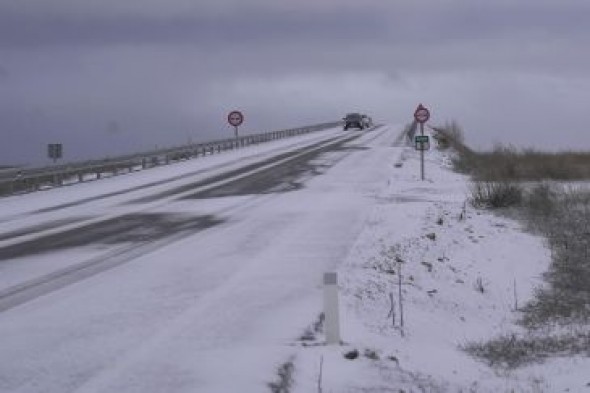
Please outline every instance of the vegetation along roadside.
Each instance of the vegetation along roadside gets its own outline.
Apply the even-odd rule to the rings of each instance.
[[[576,152],[545,153],[499,146],[489,152],[474,152],[463,144],[463,132],[455,121],[442,127],[433,128],[442,148],[453,147],[458,152],[454,160],[455,170],[468,174],[472,177],[471,202],[476,208],[493,210],[520,220],[531,231],[544,236],[552,257],[550,266],[543,276],[544,285],[536,289],[534,298],[518,310],[518,322],[524,333],[506,333],[489,341],[468,343],[462,349],[496,367],[513,368],[555,356],[590,355],[590,153]]]

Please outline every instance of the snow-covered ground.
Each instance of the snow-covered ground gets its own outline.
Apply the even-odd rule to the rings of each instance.
[[[590,391],[590,362],[587,358],[559,359],[517,370],[497,372],[462,352],[459,347],[472,340],[481,340],[515,330],[515,291],[520,304],[524,303],[550,262],[542,239],[526,233],[515,222],[470,208],[467,204],[468,179],[451,171],[447,155],[433,150],[426,153],[426,181],[420,181],[419,156],[412,148],[392,145],[402,127],[393,125],[370,131],[341,150],[322,155],[315,164],[328,166],[324,174],[308,178],[304,188],[290,192],[191,200],[170,199],[142,206],[143,211],[196,215],[212,214],[224,220],[221,224],[164,245],[119,266],[0,313],[0,392],[271,392],[270,383],[280,383],[279,367],[294,379],[290,392],[317,392],[319,381],[323,392],[460,392],[525,392]],[[236,167],[264,155],[339,135],[339,129],[138,173],[3,200],[0,216],[0,234],[48,221],[119,214],[138,207],[124,202],[200,178],[203,171]],[[104,245],[93,245],[0,262],[0,281],[5,287],[106,251]],[[342,346],[326,346],[320,329],[314,329],[322,309],[322,274],[330,270],[340,273]],[[62,209],[31,215],[33,211],[175,177],[176,181]],[[397,303],[397,258],[403,260],[404,337],[400,327],[400,311],[397,305],[395,327],[390,316],[390,292]],[[342,356],[355,348],[361,355],[353,361]]]
[[[550,256],[542,238],[526,233],[519,223],[488,212],[474,209],[468,203],[469,179],[452,171],[448,154],[433,150],[426,154],[426,181],[420,182],[420,155],[411,148],[403,148],[399,162],[404,166],[391,171],[386,184],[373,196],[377,202],[366,217],[364,228],[339,269],[341,279],[343,348],[303,344],[293,368],[299,371],[294,392],[318,391],[320,364],[322,392],[590,392],[590,361],[587,357],[559,358],[515,370],[493,369],[465,354],[460,348],[467,343],[483,341],[505,334],[522,332],[515,323],[519,313],[515,310],[533,296],[533,289],[542,284],[541,275],[549,266]],[[398,271],[401,259],[404,328],[400,326]],[[358,350],[359,356],[356,360],[346,359],[343,354]],[[394,300],[395,324],[390,313]]]

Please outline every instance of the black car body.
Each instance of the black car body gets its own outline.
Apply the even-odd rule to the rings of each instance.
[[[348,130],[350,128],[357,128],[361,130],[365,129],[364,128],[364,123],[362,117],[362,115],[358,113],[348,113],[344,119],[345,124],[344,125],[344,130]]]

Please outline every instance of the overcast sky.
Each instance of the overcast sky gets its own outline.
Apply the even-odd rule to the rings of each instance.
[[[590,0],[431,0],[290,0],[0,0],[0,164],[46,164],[46,143],[64,143],[65,160],[96,157],[232,136],[232,130],[225,122],[227,111],[241,109],[246,118],[242,133],[260,132],[339,119],[349,111],[367,112],[378,122],[408,123],[418,102],[430,107],[433,126],[455,119],[464,127],[468,144],[483,150],[499,143],[543,149],[590,150],[589,120],[585,118],[590,99]]]

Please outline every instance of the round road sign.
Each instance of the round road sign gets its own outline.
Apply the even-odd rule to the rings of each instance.
[[[429,120],[430,114],[427,108],[426,108],[421,104],[419,104],[414,114],[414,117],[417,122],[422,123],[424,123]]]
[[[243,123],[244,119],[244,118],[243,114],[239,111],[233,111],[228,114],[228,120],[229,124],[235,127],[237,127]]]

